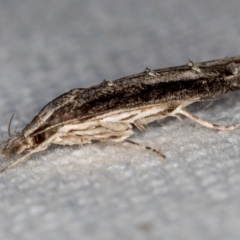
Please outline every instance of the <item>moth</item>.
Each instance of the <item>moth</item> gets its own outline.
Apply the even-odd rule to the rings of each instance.
[[[199,118],[185,110],[185,107],[197,101],[214,100],[217,96],[240,89],[240,76],[239,72],[240,64],[240,56],[235,57],[227,58],[204,62],[196,63],[190,61],[186,64],[182,66],[153,70],[147,69],[140,73],[122,78],[114,81],[107,81],[105,80],[98,85],[87,88],[80,88],[71,90],[58,97],[46,105],[32,121],[20,132],[15,133],[5,142],[0,145],[0,153],[5,158],[10,158],[16,155],[23,154],[21,157],[1,170],[2,172],[25,160],[34,153],[42,151],[52,144],[69,145],[78,144],[80,145],[90,143],[93,141],[110,141],[119,142],[124,141],[138,145],[140,144],[127,139],[134,134],[133,126],[141,130],[145,130],[145,126],[149,123],[170,116],[176,117],[183,115],[204,126],[209,128],[223,131],[236,129],[240,124],[225,126],[216,125]],[[160,155],[161,157],[165,157],[161,152],[149,147],[145,147]]]

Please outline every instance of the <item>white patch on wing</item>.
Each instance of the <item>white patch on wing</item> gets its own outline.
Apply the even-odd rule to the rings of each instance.
[[[93,129],[97,126],[99,126],[99,121],[97,120],[95,121],[85,122],[78,124],[68,124],[63,126],[58,129],[58,132],[62,132],[62,133],[71,131],[76,130],[78,130]]]

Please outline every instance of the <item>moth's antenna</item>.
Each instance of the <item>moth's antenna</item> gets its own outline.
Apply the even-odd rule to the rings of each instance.
[[[32,152],[31,152],[29,153],[28,153],[23,156],[14,162],[8,165],[2,169],[1,169],[0,173],[2,173],[7,170],[20,163],[21,162],[22,162],[26,159],[31,155],[32,155]]]
[[[11,132],[11,123],[14,116],[14,113],[13,113],[10,119],[8,126],[8,133],[9,137],[12,137]]]
[[[131,144],[139,146],[147,150],[149,150],[157,154],[161,157],[165,159],[167,157],[159,151],[155,149],[148,146],[145,146],[139,143],[137,143],[127,139],[124,140],[124,141]]]
[[[59,137],[57,136],[59,135],[55,134],[52,136],[47,140],[40,144],[34,149],[29,152],[30,153],[27,153],[12,163],[11,163],[2,169],[0,170],[0,174],[11,168],[27,159],[29,157],[34,153],[41,151],[44,149],[48,148],[47,147],[52,141],[55,137]]]
[[[21,120],[22,122],[26,115],[25,113],[19,120],[15,128],[14,133],[16,133],[19,126],[20,126],[21,122]]]

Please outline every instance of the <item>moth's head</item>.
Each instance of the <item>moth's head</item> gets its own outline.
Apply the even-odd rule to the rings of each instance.
[[[9,158],[22,153],[26,151],[28,152],[33,150],[37,147],[44,142],[48,142],[48,138],[55,134],[56,130],[54,129],[46,132],[38,132],[40,133],[35,132],[29,135],[25,136],[23,132],[21,133],[16,133],[13,135],[5,142],[0,145],[0,153],[3,157],[4,158]],[[50,143],[47,143],[44,147],[43,145],[41,150],[42,150],[46,148],[49,144]]]
[[[5,158],[9,158],[15,155],[17,155],[23,152],[28,149],[29,149],[30,145],[29,144],[26,140],[26,139],[22,133],[15,133],[15,134],[11,136],[8,140],[0,145],[0,154]]]

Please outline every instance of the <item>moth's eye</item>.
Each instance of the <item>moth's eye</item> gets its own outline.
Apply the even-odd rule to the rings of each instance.
[[[38,134],[34,136],[34,142],[37,144],[41,144],[44,140],[45,142],[45,135],[42,133]]]

